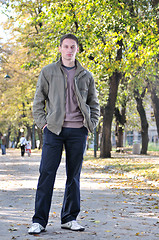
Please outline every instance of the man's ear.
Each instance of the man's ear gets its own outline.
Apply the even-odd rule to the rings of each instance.
[[[77,47],[77,52],[79,52],[79,47]]]

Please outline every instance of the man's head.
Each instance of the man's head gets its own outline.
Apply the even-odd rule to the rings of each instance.
[[[63,64],[66,66],[74,66],[76,54],[79,50],[78,44],[78,40],[77,37],[72,34],[67,34],[65,35],[61,38],[60,43],[59,50],[61,54]]]
[[[78,42],[79,44],[78,39],[75,35],[71,34],[66,34],[62,36],[60,40],[60,47],[65,39],[70,39],[74,40],[77,44],[78,47]]]

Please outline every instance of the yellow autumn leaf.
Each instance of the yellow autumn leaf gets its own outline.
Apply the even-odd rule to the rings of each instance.
[[[84,213],[88,213],[88,211],[83,211]]]
[[[101,223],[100,222],[99,220],[97,220],[93,222],[97,223]]]

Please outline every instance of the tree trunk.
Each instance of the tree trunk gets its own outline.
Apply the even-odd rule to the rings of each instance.
[[[42,130],[39,128],[37,128],[38,137],[40,141],[39,148],[40,149],[42,149],[43,141],[43,137]]]
[[[32,145],[32,149],[35,149],[36,147],[36,135],[35,130],[36,132],[35,125],[33,122],[32,129],[32,140],[31,138]]]
[[[152,107],[153,105],[154,114],[156,122],[157,129],[158,135],[159,138],[159,98],[156,93],[155,89],[153,88],[151,91]]]
[[[158,135],[159,138],[159,98],[156,93],[156,89],[155,86],[152,86],[151,91],[151,95],[152,103],[154,111],[155,121],[156,119],[156,123]],[[156,84],[158,84],[158,69],[159,57],[159,53],[156,58],[157,58],[156,67]],[[158,31],[159,34],[159,22],[158,13],[159,11],[157,7],[156,10],[156,20]],[[158,5],[159,1],[157,0],[152,0],[151,3],[153,8],[154,8]]]
[[[116,148],[124,147],[123,146],[123,133],[124,131],[122,127],[121,128],[117,122],[115,134],[116,140]]]
[[[32,135],[31,128],[28,124],[27,127],[27,134],[26,138],[27,140],[31,140],[32,139]]]
[[[119,147],[123,147],[123,138],[124,126],[126,122],[126,107],[123,107],[121,111],[121,114],[118,108],[115,108],[116,125],[116,129],[115,133],[116,139],[116,145],[117,149]]]
[[[103,128],[101,140],[100,153],[100,157],[103,158],[107,158],[111,157],[111,131],[112,117],[107,117],[108,115],[106,114],[110,112],[111,111],[107,109],[107,108],[106,106],[104,110],[103,121]]]
[[[135,97],[137,104],[137,110],[140,116],[141,124],[141,129],[142,145],[141,152],[139,153],[143,154],[147,154],[148,144],[149,140],[148,135],[148,123],[145,110],[143,104],[143,97],[145,94],[145,92],[146,88],[142,94],[141,96],[138,91],[135,91]]]
[[[118,88],[119,84],[122,74],[116,70],[110,78],[109,81],[110,81],[109,86],[109,93],[107,105],[104,107],[103,116],[103,128],[101,142],[100,157],[104,158],[108,158],[111,157],[111,129],[113,117],[115,106],[117,95]],[[116,60],[119,61],[122,59],[122,44],[123,46],[122,38],[121,40],[116,43],[121,47],[117,50],[117,53]]]
[[[115,106],[117,94],[119,82],[121,77],[121,73],[120,73],[116,71],[116,73],[115,71],[110,79],[110,85],[108,101],[106,106],[104,107],[103,108],[103,128],[101,142],[100,157],[103,158],[107,158],[111,157],[111,129],[113,117]]]
[[[99,123],[96,133],[98,135],[96,136],[97,144],[97,151],[99,148],[99,138],[101,130],[101,127]]]
[[[6,146],[8,149],[9,145],[9,141],[11,132],[11,126],[9,126],[8,129],[6,137]]]
[[[16,144],[15,147],[17,147],[18,143],[19,143],[21,134],[20,130],[19,128],[18,133],[16,140]]]

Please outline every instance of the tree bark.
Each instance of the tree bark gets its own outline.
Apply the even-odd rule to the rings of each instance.
[[[146,88],[143,93],[140,95],[138,90],[136,91],[135,92],[135,97],[137,104],[137,110],[140,116],[141,124],[141,129],[142,145],[141,152],[139,153],[143,154],[147,154],[148,144],[149,140],[148,135],[148,123],[145,110],[143,104],[143,98],[145,94],[145,93]]]
[[[119,82],[121,78],[121,73],[120,73],[116,71],[116,72],[113,73],[112,77],[110,77],[110,85],[108,101],[106,106],[104,107],[103,108],[103,128],[101,141],[100,156],[102,158],[107,158],[111,157],[111,129],[113,117],[115,106]]]
[[[157,97],[156,90],[155,86],[152,85],[150,92],[151,90],[151,96],[152,104],[154,112],[155,119],[156,121],[156,123],[158,135],[159,138],[159,94]],[[156,67],[156,80],[155,84],[157,84],[157,86],[159,82],[158,81],[158,71],[159,57],[159,53],[156,58],[157,58]],[[159,10],[157,7],[156,10],[156,20],[158,31],[159,34],[159,18],[158,16]],[[159,0],[151,0],[152,7],[155,9],[155,6],[156,8],[159,2]]]
[[[10,147],[9,146],[9,140],[11,132],[11,126],[9,126],[8,129],[6,139],[6,148]]]
[[[110,81],[109,86],[109,93],[107,105],[104,107],[103,108],[103,128],[101,140],[100,157],[104,158],[108,158],[111,157],[111,130],[113,117],[115,106],[117,95],[119,83],[122,76],[122,74],[116,70],[110,78],[109,81]],[[121,40],[116,43],[121,47],[117,50],[117,52],[116,61],[120,61],[122,58],[122,49],[123,43],[122,38]]]
[[[31,128],[28,124],[26,127],[27,127],[27,134],[26,138],[27,140],[31,140],[32,139],[32,135]]]
[[[158,135],[159,138],[159,98],[156,93],[155,89],[153,89],[155,88],[151,89],[151,96],[152,104],[154,112],[155,119],[156,121],[156,123]]]
[[[18,143],[19,143],[21,134],[20,130],[19,128],[16,140],[16,146],[14,147],[17,147]]]
[[[116,148],[121,147],[123,147],[123,138],[124,126],[126,122],[126,109],[124,106],[121,111],[121,114],[118,108],[115,108],[116,125],[116,129],[115,133],[116,139]]]
[[[42,130],[39,128],[37,128],[38,137],[40,141],[39,148],[40,149],[42,149],[43,141],[43,137]]]
[[[101,127],[100,122],[97,128],[97,132],[96,130],[97,136],[96,138],[97,142],[97,151],[99,148],[99,139],[101,138],[99,138],[101,130]]]

